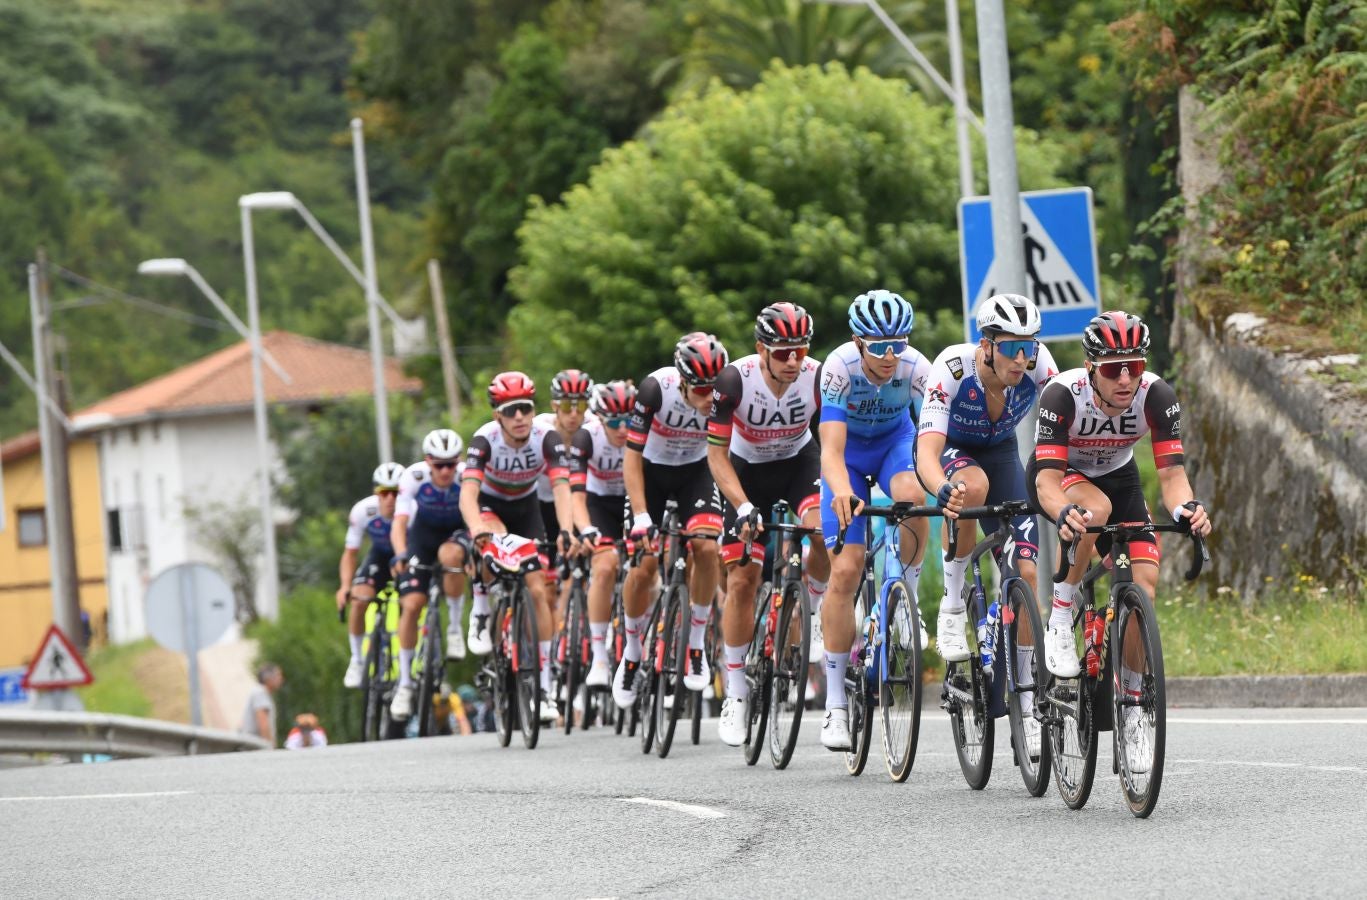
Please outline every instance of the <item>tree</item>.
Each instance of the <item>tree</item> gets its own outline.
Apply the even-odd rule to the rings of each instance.
[[[844,338],[844,313],[853,295],[878,286],[898,290],[914,303],[924,324],[934,320],[935,310],[956,311],[959,306],[956,153],[949,108],[931,106],[902,82],[832,66],[770,69],[754,90],[743,93],[720,87],[671,107],[642,138],[606,153],[585,184],[572,189],[556,206],[537,203],[519,233],[524,263],[512,272],[512,286],[522,302],[510,319],[515,354],[537,374],[573,363],[602,378],[639,377],[664,361],[679,334],[699,327],[716,333],[738,354],[750,345],[753,315],[765,303],[783,297],[805,305],[816,318],[818,341],[829,346]],[[1022,189],[1055,186],[1050,162],[1057,150],[1032,133],[1017,133]]]

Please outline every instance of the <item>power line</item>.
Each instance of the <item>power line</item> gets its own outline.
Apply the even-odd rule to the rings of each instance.
[[[102,284],[54,263],[50,263],[50,269],[69,282],[82,286],[107,297],[156,314],[221,331],[232,331],[231,327],[218,319],[201,316],[130,294]],[[71,304],[72,308],[90,305],[87,301],[91,298],[81,298]]]

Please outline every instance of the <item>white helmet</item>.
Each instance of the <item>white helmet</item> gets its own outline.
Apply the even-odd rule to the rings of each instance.
[[[976,317],[977,326],[980,332],[996,331],[1019,337],[1032,337],[1038,334],[1041,328],[1041,317],[1038,309],[1032,301],[1023,295],[1007,293],[989,297],[979,307]]]
[[[405,471],[403,466],[395,462],[387,462],[379,465],[373,472],[372,479],[375,487],[397,489],[401,478]]]
[[[464,446],[463,441],[457,433],[450,429],[437,429],[428,433],[423,441],[422,447],[424,454],[441,460],[454,459],[460,455]]]

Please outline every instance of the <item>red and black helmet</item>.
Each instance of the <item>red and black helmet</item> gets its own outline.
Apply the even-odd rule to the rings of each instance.
[[[551,383],[551,398],[556,401],[566,399],[580,399],[589,397],[593,387],[593,381],[586,373],[577,369],[567,369],[559,372],[555,375]]]
[[[727,352],[716,336],[700,332],[692,332],[681,338],[676,346],[674,357],[675,364],[685,383],[694,386],[712,385],[729,361]]]
[[[779,301],[765,307],[757,317],[754,333],[756,341],[768,345],[793,345],[808,344],[811,339],[813,327],[811,317],[804,308],[788,301]]]
[[[496,408],[511,401],[520,400],[533,400],[535,396],[535,385],[530,377],[520,371],[511,371],[498,374],[492,380],[488,389],[488,394],[491,406]]]
[[[1107,311],[1093,318],[1084,331],[1083,338],[1084,350],[1089,359],[1123,356],[1141,356],[1147,353],[1150,343],[1149,329],[1139,317],[1122,311]]]
[[[637,392],[635,386],[629,381],[616,380],[595,386],[591,402],[591,409],[597,415],[603,418],[624,416],[630,413],[634,406]]]

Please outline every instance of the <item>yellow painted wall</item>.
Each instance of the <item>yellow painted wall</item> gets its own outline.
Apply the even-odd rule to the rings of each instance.
[[[0,533],[0,623],[0,669],[27,664],[52,621],[49,557],[47,547],[19,547],[18,509],[44,509],[45,501],[40,454],[35,452],[26,457],[3,464],[5,519],[5,530]],[[83,609],[89,613],[97,642],[104,637],[107,605],[103,503],[100,494],[98,451],[96,441],[78,439],[70,445],[69,462],[80,601]]]

